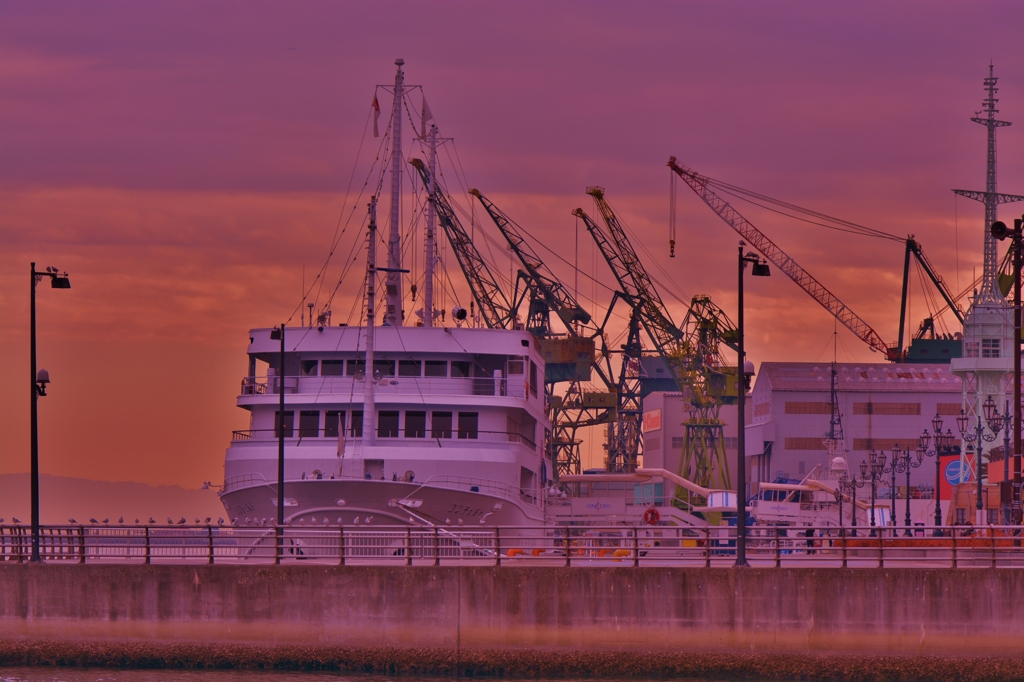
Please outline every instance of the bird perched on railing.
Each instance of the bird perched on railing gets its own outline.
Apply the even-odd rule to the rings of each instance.
[[[109,517],[108,517],[104,519],[102,523],[105,524],[109,524]]]
[[[174,522],[173,521],[171,517],[167,517],[167,524],[169,525],[173,525]]]
[[[140,519],[138,518],[135,519],[135,524],[138,525],[140,524]]]
[[[149,521],[149,524],[154,525],[156,524],[155,518],[151,517],[150,517],[148,521]]]
[[[1,525],[4,521],[4,520],[1,516],[0,518],[0,523]]]
[[[122,515],[120,518],[119,516],[118,522],[120,525],[124,525],[124,518]]]
[[[78,522],[73,518],[69,518],[68,521],[72,524],[77,524]],[[2,522],[2,519],[0,519],[0,522]]]
[[[211,517],[206,517],[204,524],[210,524],[211,522]]]
[[[21,522],[18,518],[14,517],[12,517],[12,522],[15,524],[20,524]]]
[[[222,517],[218,517],[217,523],[219,524],[217,525],[224,525],[225,521]]]
[[[177,523],[179,525],[184,525],[187,521],[185,517],[181,517]]]
[[[89,520],[90,524],[98,524],[99,522],[94,518],[90,518]]]

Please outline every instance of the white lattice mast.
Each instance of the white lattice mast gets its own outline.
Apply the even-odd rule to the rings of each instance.
[[[402,167],[402,120],[404,89],[403,59],[398,59],[394,62],[398,66],[394,87],[394,99],[391,130],[392,129],[391,205],[390,224],[388,247],[388,270],[386,280],[386,295],[387,305],[385,323],[397,326],[403,325],[401,265],[401,217],[400,212]]]
[[[997,192],[996,151],[996,128],[1012,125],[1010,122],[997,120],[994,115],[999,112],[996,106],[998,100],[995,96],[998,91],[996,85],[998,80],[994,75],[994,65],[990,62],[990,74],[984,81],[989,96],[983,101],[983,110],[970,120],[987,127],[987,169],[986,174],[984,240],[984,263],[982,289],[979,293],[980,302],[1002,302],[1004,298],[999,288],[997,275],[998,261],[996,240],[992,236],[989,228],[997,219],[997,207],[999,200]]]
[[[1024,196],[997,193],[996,150],[996,128],[1009,126],[1010,122],[997,120],[997,79],[994,75],[994,66],[990,64],[989,76],[983,82],[988,94],[981,109],[971,120],[987,127],[986,191],[953,190],[958,194],[983,203],[985,207],[984,233],[984,266],[982,283],[973,300],[964,322],[963,357],[951,360],[951,372],[963,379],[963,408],[972,429],[980,422],[986,430],[986,439],[991,436],[983,419],[983,404],[990,396],[1000,405],[1008,387],[1007,379],[1012,373],[1015,345],[1011,310],[998,285],[998,261],[997,244],[989,230],[996,218],[998,204],[1024,200]],[[981,470],[978,453],[972,460],[967,457],[966,448],[961,449],[960,483],[966,483]],[[975,522],[984,523],[980,517]]]

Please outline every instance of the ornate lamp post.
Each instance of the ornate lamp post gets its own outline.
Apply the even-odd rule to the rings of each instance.
[[[885,453],[872,450],[869,454],[870,463],[862,461],[860,466],[862,479],[868,479],[870,475],[871,493],[870,536],[875,538],[876,534],[875,503],[877,486],[877,482],[881,477],[884,472],[889,471],[885,469],[886,457]]]
[[[924,453],[919,448],[916,452],[916,458],[912,456],[910,449],[901,451],[901,468],[906,474],[905,515],[905,527],[904,536],[912,536],[911,527],[912,523],[911,519],[910,502],[910,482],[911,470],[920,467],[923,463]]]
[[[893,525],[895,524],[896,508],[896,474],[903,472],[900,467],[901,451],[898,444],[894,444],[892,452],[892,459],[887,466],[884,465],[886,460],[883,455],[881,474],[891,474],[891,479],[890,496],[891,500],[890,505],[890,520]]]
[[[942,430],[943,421],[937,412],[932,421],[935,443],[935,450],[929,452],[928,447],[932,437],[926,428],[919,439],[919,445],[918,449],[919,457],[923,454],[930,457],[934,456],[936,464],[934,497],[935,503],[934,521],[935,527],[933,535],[940,538],[943,534],[941,529],[942,523],[940,499],[941,471],[941,455],[951,454],[954,450],[953,446],[954,436],[948,428],[945,435]]]
[[[978,415],[976,426],[970,427],[969,419],[962,408],[960,415],[957,419],[957,424],[964,440],[974,446],[976,456],[975,473],[977,480],[976,516],[975,525],[980,526],[985,523],[984,514],[982,476],[981,468],[984,443],[994,441],[997,436],[997,432],[987,433],[982,420],[982,415]],[[990,428],[995,424],[994,418],[998,412],[990,395],[983,405],[985,416]]]

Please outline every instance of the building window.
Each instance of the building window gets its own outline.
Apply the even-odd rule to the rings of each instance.
[[[426,411],[407,411],[405,419],[405,438],[423,438],[426,434]]]
[[[293,437],[294,431],[294,411],[285,411],[283,414],[283,421],[281,418],[282,413],[279,411],[275,411],[275,438],[280,438],[283,430],[283,437],[288,438]]]
[[[522,359],[513,357],[508,360],[507,367],[507,373],[510,375],[522,375],[524,372],[524,364]]]
[[[685,436],[673,436],[671,440],[671,447],[674,449],[678,449],[683,447],[685,440]]]
[[[728,449],[734,449],[734,450],[738,448],[738,437],[725,437],[724,440],[725,448]]]
[[[441,360],[425,360],[425,376],[430,377],[447,377],[447,361]]]
[[[1000,357],[1000,338],[984,338],[981,342],[981,358],[996,358]]]
[[[458,417],[458,439],[478,439],[479,414],[475,412],[459,412]]]
[[[385,377],[395,376],[395,360],[374,359],[374,379],[378,376]]]
[[[987,511],[987,523],[990,525],[999,525],[999,508],[990,508],[985,511]]]
[[[349,432],[351,437],[356,438],[361,438],[363,434],[364,411],[353,411],[351,421]]]
[[[299,434],[300,437],[318,437],[319,433],[319,411],[304,411],[300,411]]]
[[[468,378],[470,374],[471,363],[467,361],[451,361],[451,378]]]
[[[321,376],[342,376],[344,373],[344,368],[345,360],[323,360],[321,364]]]
[[[538,395],[537,382],[538,384],[538,374],[536,365],[531,359],[530,364],[529,385],[531,394],[535,397]]]
[[[338,438],[344,426],[344,421],[345,411],[325,411],[324,437],[329,437]]]
[[[383,438],[397,438],[399,434],[399,411],[380,411],[378,414],[378,437]]]
[[[434,411],[431,416],[432,438],[452,438],[453,415],[452,412],[438,412]]]
[[[347,360],[346,373],[349,376],[365,375],[366,362],[364,358],[363,360]]]
[[[301,374],[304,376],[317,376],[318,360],[303,360],[301,363]]]
[[[956,525],[966,525],[967,521],[967,512],[966,508],[956,508]]]
[[[964,352],[964,357],[971,358],[979,358],[979,345],[977,341],[965,341],[963,346]]]
[[[417,377],[421,376],[421,361],[417,360],[399,360],[399,376],[406,377]]]

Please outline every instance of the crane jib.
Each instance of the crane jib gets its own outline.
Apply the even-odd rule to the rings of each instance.
[[[668,165],[716,214],[837,319],[841,323],[871,348],[892,359],[892,350],[870,326],[776,245],[726,201],[709,188],[709,179],[677,164],[675,157],[671,157]]]

